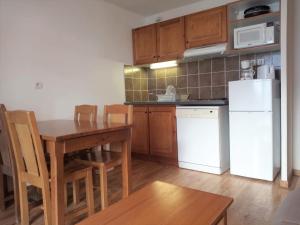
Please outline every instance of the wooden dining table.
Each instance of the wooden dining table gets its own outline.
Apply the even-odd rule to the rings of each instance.
[[[46,121],[38,122],[38,127],[41,135],[41,139],[44,141],[47,152],[50,154],[51,168],[51,187],[52,219],[52,225],[65,225],[64,218],[65,209],[64,200],[64,182],[63,178],[64,164],[64,158],[65,154],[88,149],[101,145],[112,143],[122,143],[122,161],[123,197],[127,197],[130,193],[131,161],[131,125],[127,124],[102,123],[78,122],[71,120],[52,120]]]
[[[192,189],[158,181],[156,181],[148,185],[136,192],[132,194],[127,198],[120,201],[100,212],[95,214],[79,223],[76,225],[219,225],[222,221],[223,225],[227,225],[227,211],[233,200],[232,198],[215,194]]]

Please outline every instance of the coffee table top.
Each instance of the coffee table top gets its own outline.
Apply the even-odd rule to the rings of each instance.
[[[77,225],[160,225],[215,225],[224,215],[224,214],[233,201],[232,198],[227,197],[178,186],[158,181],[156,181],[134,193],[127,198],[124,199],[102,211],[93,215]]]

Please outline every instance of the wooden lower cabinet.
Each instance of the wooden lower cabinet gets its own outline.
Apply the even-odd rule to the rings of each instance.
[[[148,107],[134,107],[133,114],[133,120],[132,141],[132,152],[149,155],[149,141],[148,116]]]
[[[133,130],[132,151],[134,156],[138,156],[143,158],[162,162],[170,164],[177,165],[178,163],[177,149],[176,120],[176,110],[175,106],[135,106],[133,116]]]

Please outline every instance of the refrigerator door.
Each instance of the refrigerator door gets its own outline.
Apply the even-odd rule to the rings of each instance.
[[[231,174],[264,180],[273,181],[274,176],[273,145],[272,134],[273,130],[272,125],[272,112],[230,112],[230,168]]]
[[[272,89],[273,91],[272,84],[273,80],[243,80],[237,81],[229,82],[229,110],[232,111],[241,112],[250,111],[255,112],[272,111],[272,102],[273,98]]]

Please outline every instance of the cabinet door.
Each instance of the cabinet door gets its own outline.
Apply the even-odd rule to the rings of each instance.
[[[224,6],[186,16],[185,21],[186,48],[200,47],[202,46],[220,43],[223,43],[227,41],[227,7]]]
[[[162,61],[175,60],[181,58],[182,58],[185,48],[184,29],[184,17],[180,17],[182,18],[178,18],[171,20],[159,23],[157,26],[157,45],[158,61]]]
[[[133,48],[134,62],[136,65],[139,64],[145,64],[150,63],[157,62],[156,47],[156,24],[152,24],[154,25],[151,25],[139,28],[133,30]]]
[[[145,154],[149,154],[149,134],[148,129],[149,131],[148,122],[148,107],[143,107],[135,106],[133,110],[133,120],[132,141],[132,152]]]
[[[169,107],[149,107],[149,122],[150,150],[150,154],[156,156],[161,156],[176,159],[177,157],[176,123],[175,114],[175,107]]]

